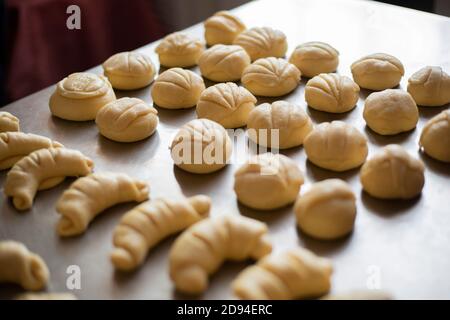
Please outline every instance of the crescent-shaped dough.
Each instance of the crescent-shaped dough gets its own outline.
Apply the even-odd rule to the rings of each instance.
[[[272,247],[267,237],[267,226],[263,223],[246,217],[226,215],[201,221],[190,227],[177,238],[170,251],[169,261],[170,265],[170,276],[179,291],[191,294],[199,294],[205,291],[208,285],[208,277],[218,269],[226,259],[239,261],[251,258],[257,260],[271,252]]]
[[[57,230],[60,236],[73,236],[83,233],[87,228],[90,222],[99,214],[106,209],[120,203],[132,201],[141,202],[148,199],[149,188],[146,183],[139,180],[133,179],[126,174],[105,172],[106,173],[96,173],[77,179],[60,197],[56,205],[56,210],[62,216],[57,226]]]
[[[16,131],[20,131],[20,128],[19,119],[10,113],[5,111],[0,111],[0,132],[7,132],[11,131],[15,132]]]
[[[160,198],[146,202],[134,208],[125,214],[116,228],[113,237],[113,242],[115,247],[111,255],[112,262],[117,269],[128,271],[137,268],[144,260],[149,250],[162,240],[170,235],[177,233],[185,229],[191,225],[207,217],[211,206],[211,200],[208,196],[199,195],[192,197],[183,199],[180,201],[174,201],[164,198]]]

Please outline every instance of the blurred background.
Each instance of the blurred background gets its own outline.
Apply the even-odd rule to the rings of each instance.
[[[217,11],[236,7],[251,0],[40,0],[0,0],[0,9],[1,29],[0,40],[2,48],[0,59],[0,106],[4,105],[53,84],[72,72],[82,71],[101,63],[114,53],[135,49],[160,38],[167,34],[190,26],[203,20]],[[384,2],[448,16],[450,16],[450,0],[382,0]],[[70,30],[65,27],[67,17],[66,8],[74,3],[81,8],[82,29],[78,30]]]

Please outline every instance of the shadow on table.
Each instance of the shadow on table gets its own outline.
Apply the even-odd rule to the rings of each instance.
[[[316,239],[307,235],[301,231],[297,226],[296,231],[301,245],[310,250],[316,254],[321,255],[325,255],[339,252],[345,249],[345,247],[349,244],[352,237],[353,232],[340,238],[332,240],[324,240]]]
[[[290,204],[281,208],[270,210],[259,210],[253,209],[244,205],[237,201],[237,206],[239,211],[241,215],[270,224],[275,222],[275,221],[283,219],[287,215],[293,213],[293,206],[294,205]]]
[[[364,130],[368,138],[369,142],[373,143],[380,146],[384,146],[390,144],[400,144],[408,140],[413,133],[415,132],[416,128],[413,129],[409,131],[393,135],[381,135],[375,132],[366,125]]]
[[[359,167],[341,172],[337,172],[321,168],[315,165],[308,160],[306,162],[306,168],[307,172],[311,174],[315,181],[321,181],[327,179],[335,179],[333,178],[341,179],[347,181],[358,175],[360,171],[360,167]]]
[[[391,218],[402,214],[406,214],[410,208],[417,204],[421,198],[421,194],[413,199],[404,199],[406,200],[398,199],[380,199],[373,197],[368,194],[363,190],[361,190],[361,199],[363,204],[370,212],[374,213],[379,216],[387,218]]]
[[[425,163],[426,169],[426,170],[429,169],[435,173],[439,175],[441,175],[445,177],[450,177],[450,164],[432,158],[425,153],[421,151],[419,151],[419,156],[421,160]]]
[[[440,107],[426,107],[418,106],[419,110],[419,113],[420,117],[427,119],[429,119],[435,116],[450,107],[450,104],[445,105]]]

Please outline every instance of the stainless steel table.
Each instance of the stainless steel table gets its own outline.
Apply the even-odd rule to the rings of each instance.
[[[311,183],[333,177],[344,179],[350,183],[357,196],[358,215],[353,233],[342,241],[322,242],[306,237],[297,231],[292,207],[270,212],[258,212],[238,205],[233,190],[233,174],[238,165],[232,164],[219,172],[207,175],[189,174],[174,167],[169,152],[168,147],[175,130],[189,120],[195,118],[195,110],[177,111],[159,110],[160,124],[155,135],[145,141],[129,144],[115,143],[100,136],[93,122],[80,123],[64,121],[51,116],[48,107],[48,98],[53,90],[53,86],[13,103],[3,108],[19,117],[23,131],[45,135],[63,143],[67,147],[78,149],[95,160],[95,171],[121,171],[148,181],[151,186],[151,197],[207,194],[213,198],[212,215],[227,214],[241,214],[267,222],[276,250],[303,245],[318,254],[332,259],[334,264],[333,292],[377,286],[392,293],[397,298],[450,298],[450,166],[431,159],[419,152],[418,137],[425,122],[448,106],[441,108],[420,108],[420,120],[416,129],[410,132],[390,137],[379,136],[366,128],[362,116],[364,100],[369,92],[362,90],[357,107],[352,111],[338,116],[307,109],[304,99],[304,82],[291,94],[282,98],[303,105],[315,123],[339,119],[357,126],[370,139],[369,157],[386,144],[399,143],[426,163],[426,183],[421,196],[411,201],[383,201],[372,198],[361,191],[357,169],[342,173],[335,173],[321,169],[307,162],[302,147],[281,152],[296,160],[306,177],[305,191]],[[424,65],[440,65],[450,73],[450,19],[426,13],[365,1],[321,1],[292,0],[288,1],[255,1],[233,11],[249,26],[271,26],[285,32],[289,42],[289,54],[298,43],[315,40],[329,42],[341,52],[338,73],[350,75],[349,67],[352,61],[366,54],[384,52],[396,55],[404,64],[407,70],[400,87],[405,88],[408,77]],[[118,205],[97,218],[83,236],[61,240],[54,231],[58,217],[54,208],[55,202],[72,181],[68,180],[55,188],[38,193],[32,210],[20,214],[2,194],[0,198],[0,239],[15,239],[23,242],[47,261],[51,272],[51,280],[47,291],[66,291],[67,267],[76,264],[81,268],[81,289],[74,292],[80,299],[104,299],[168,299],[184,297],[174,292],[168,276],[168,251],[174,239],[170,238],[155,248],[141,268],[130,274],[115,272],[108,258],[112,245],[112,231],[122,214],[135,204]],[[227,263],[211,279],[210,287],[202,299],[232,298],[229,283],[248,263]],[[118,96],[135,96],[151,103],[150,88],[129,92],[117,92]],[[20,291],[16,286],[1,285],[0,297],[7,298]],[[138,50],[151,56],[157,64],[157,57],[154,53],[155,42]],[[185,31],[202,37],[202,25],[196,25]],[[6,172],[0,172],[0,187],[4,183]],[[97,66],[93,72],[102,72]],[[261,102],[272,99],[257,99]]]

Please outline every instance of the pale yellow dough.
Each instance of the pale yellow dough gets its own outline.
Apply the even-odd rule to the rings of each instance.
[[[5,111],[0,111],[0,133],[5,132],[13,132],[20,131],[20,123],[19,119],[10,113]]]
[[[172,247],[169,254],[170,276],[177,290],[189,294],[199,294],[205,291],[208,285],[208,276],[216,272],[225,260],[242,261],[250,258],[257,260],[270,253],[272,248],[267,236],[268,228],[264,223],[246,217],[226,215],[200,221],[189,228],[178,237]]]
[[[283,59],[279,58],[270,57],[257,60],[244,69],[241,80],[243,85],[251,92],[255,95],[275,97],[285,95],[294,90],[299,85],[301,77],[301,72],[292,64]]]
[[[117,204],[132,201],[141,202],[147,200],[149,196],[149,187],[145,182],[132,178],[126,174],[122,173],[102,172],[104,173],[94,173],[76,180],[61,196],[57,202],[56,206],[56,210],[61,216],[57,226],[57,230],[60,236],[66,237],[78,235],[84,233],[93,219],[105,210]]]
[[[424,174],[425,167],[422,161],[413,157],[399,145],[388,145],[368,160],[362,167],[360,173],[360,179],[364,190],[370,195],[377,198],[386,199],[409,199],[415,197],[421,193],[425,181]]]
[[[56,88],[49,101],[50,112],[55,116],[66,120],[81,121],[94,120],[98,111],[106,104],[117,99],[111,85],[107,78],[101,75],[97,75],[90,73],[73,73],[59,82],[56,86]]]
[[[45,293],[27,293],[21,294],[15,297],[15,300],[68,300],[77,300],[77,298],[74,294],[70,293],[56,293],[50,292],[52,293],[43,292]]]
[[[249,55],[252,61],[262,58],[269,57],[276,57],[280,58],[285,56],[288,46],[286,37],[284,33],[278,30],[273,29],[269,27],[255,27],[244,31],[237,36],[234,41],[233,44],[243,47]]]
[[[250,300],[283,300],[306,299],[319,297],[329,292],[331,285],[331,275],[333,270],[331,262],[327,259],[316,256],[311,252],[302,248],[297,248],[274,253],[263,258],[256,264],[248,267],[241,272],[232,283],[232,288],[236,296],[241,299]]]
[[[313,184],[307,192],[297,199],[294,209],[296,214],[297,224],[302,231],[312,237],[325,240],[333,240],[345,236],[353,230],[354,223],[356,216],[356,199],[354,194],[350,187],[345,181],[337,179],[328,179]]]
[[[295,162],[289,158],[280,154],[265,153],[252,157],[236,171],[235,175],[234,190],[239,201],[243,204],[254,209],[265,210],[270,210],[282,207],[294,202],[304,181],[303,175]]]
[[[450,162],[450,109],[448,109],[435,116],[426,123],[423,129],[420,137],[419,144],[428,155],[435,159],[445,162]]]
[[[252,141],[262,146],[283,149],[291,148],[297,146],[302,145],[305,137],[312,131],[313,127],[311,119],[301,107],[292,103],[285,101],[276,101],[271,104],[265,103],[258,106],[250,112],[247,125],[247,134]],[[274,141],[271,140],[273,135]]]
[[[295,65],[302,73],[305,77],[311,78],[322,73],[329,73],[333,72],[337,69],[339,62],[339,52],[329,44],[321,42],[307,42],[296,47],[289,59],[289,62]]]
[[[219,11],[209,18],[204,22],[205,34],[206,43],[210,46],[218,44],[224,44],[228,45],[233,43],[234,39],[243,31],[247,28],[242,21],[237,17],[228,11]]]
[[[4,190],[5,195],[12,198],[14,207],[19,210],[25,210],[31,208],[35,196],[38,190],[42,190],[51,188],[62,182],[66,176],[83,176],[88,174],[92,171],[94,164],[92,160],[76,150],[61,148],[49,148],[37,150],[31,153],[16,163],[7,174]]]
[[[318,166],[326,169],[339,172],[355,168],[363,164],[367,156],[368,152],[367,139],[361,132],[352,126],[341,121],[332,121],[319,124],[306,138],[304,142],[305,151],[309,161]]]
[[[414,73],[408,80],[408,85],[407,90],[412,96],[417,104],[421,106],[428,106],[432,107],[437,106],[442,106],[450,103],[450,76],[438,66],[427,66]]]
[[[200,56],[204,50],[204,43],[199,39],[189,34],[180,32],[176,32],[165,36],[155,50],[159,57],[160,64],[166,67],[190,67],[196,65]]]
[[[231,82],[226,83],[222,83],[209,87],[203,91],[197,104],[196,110],[198,118],[206,118],[217,122],[226,128],[236,128],[241,127],[247,124],[248,115],[255,106],[257,99],[246,89]]]
[[[380,92],[375,92],[369,95],[365,102],[363,116],[366,123],[372,130],[381,135],[393,135],[411,130],[415,128],[419,118],[419,112],[416,104],[413,98],[408,92],[397,89],[387,89]]]
[[[15,283],[27,290],[40,290],[44,288],[48,282],[49,278],[49,270],[44,260],[38,255],[29,251],[24,244],[14,241],[0,241],[0,283]]]
[[[198,75],[192,71],[179,68],[172,68],[161,73],[154,83],[151,90],[151,95],[154,103],[159,107],[169,109],[181,109],[193,107],[196,105],[199,98],[205,87],[203,79]]]
[[[140,99],[126,97],[114,101],[108,104],[98,112],[95,122],[101,134],[109,139],[120,142],[135,142],[146,138],[150,136],[155,132],[158,122],[157,110]]]
[[[161,241],[167,237],[183,230],[195,223],[205,218],[209,215],[211,204],[211,199],[203,194],[176,201],[165,198],[158,198],[154,200],[148,201],[132,209],[123,216],[118,226],[115,228],[113,238],[114,248],[111,254],[111,261],[117,269],[128,271],[135,269],[142,264],[149,251]]]

